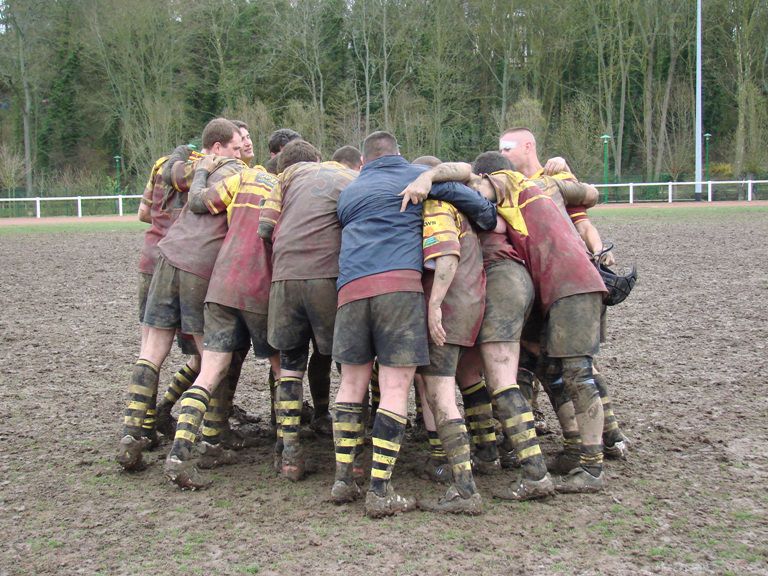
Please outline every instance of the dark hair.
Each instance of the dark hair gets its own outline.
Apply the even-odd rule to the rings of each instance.
[[[434,167],[442,163],[440,159],[434,156],[429,155],[425,155],[417,158],[410,163],[417,165],[425,165],[430,167]]]
[[[236,132],[239,136],[239,129],[229,120],[225,118],[216,118],[208,122],[203,131],[202,136],[202,148],[209,149],[218,142],[224,145],[229,144]]]
[[[503,170],[514,170],[515,168],[507,157],[496,151],[488,151],[480,154],[476,157],[472,165],[472,171],[476,174],[489,174]]]
[[[336,150],[333,154],[331,160],[343,164],[352,169],[359,169],[361,162],[361,152],[355,146],[347,145]]]
[[[270,136],[268,142],[268,146],[269,152],[276,154],[280,152],[290,141],[303,138],[298,132],[288,128],[282,128],[274,131]]]
[[[363,144],[363,157],[364,161],[371,161],[386,155],[394,155],[399,153],[399,149],[396,138],[390,133],[383,131],[376,131],[367,136]]]
[[[239,129],[243,129],[250,130],[248,125],[243,121],[239,120],[231,120],[232,123]]]
[[[284,146],[278,157],[277,166],[278,173],[280,173],[290,166],[299,162],[319,162],[321,158],[320,152],[310,143],[300,139],[298,140],[293,140]]]

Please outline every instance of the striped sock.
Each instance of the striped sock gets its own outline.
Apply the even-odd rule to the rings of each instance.
[[[154,406],[159,376],[159,368],[152,363],[143,359],[139,359],[134,367],[130,384],[128,401],[124,416],[124,423],[123,436],[129,435],[137,439],[142,437],[143,433],[142,429],[148,410]]]
[[[515,384],[494,392],[493,399],[497,406],[500,421],[506,437],[510,441],[525,472],[536,479],[542,478],[548,472],[538,441],[536,434],[533,414],[518,386]]]
[[[336,403],[333,412],[333,428],[336,469],[335,480],[340,480],[350,484],[353,480],[354,464],[356,456],[362,451],[364,438],[363,431],[363,408],[361,403]]]
[[[164,394],[164,400],[174,405],[185,391],[194,383],[199,373],[187,364],[175,373],[170,384]]]
[[[498,459],[498,452],[495,429],[493,421],[493,412],[491,398],[483,379],[477,383],[462,391],[463,402],[466,421],[470,431],[472,444],[474,445],[476,454],[479,458],[485,461],[492,461]]]
[[[467,498],[477,491],[472,472],[470,457],[470,447],[469,436],[463,419],[459,418],[446,421],[439,426],[438,430],[447,458],[450,463],[453,476],[453,482],[462,497]]]
[[[400,449],[405,432],[407,419],[403,416],[396,414],[384,409],[379,408],[375,417],[372,434],[373,453],[370,486],[370,490],[381,497],[385,496],[387,489]]]
[[[188,460],[190,456],[190,451],[196,440],[197,434],[211,399],[209,392],[200,386],[193,385],[180,397],[180,411],[175,436],[170,455],[175,456],[182,460]]]

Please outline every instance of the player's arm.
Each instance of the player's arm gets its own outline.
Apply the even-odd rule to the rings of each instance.
[[[602,251],[604,246],[602,240],[598,231],[586,215],[585,211],[582,218],[580,213],[570,214],[577,231],[584,242],[587,248],[592,254],[596,254]],[[615,264],[615,259],[612,251],[608,251],[601,258],[603,264],[607,266],[611,266]]]
[[[257,232],[258,236],[267,242],[272,242],[273,233],[282,211],[282,187],[284,183],[285,172],[278,177],[277,184],[273,187],[270,193],[262,202],[259,218],[259,223]]]
[[[496,206],[474,190],[459,182],[453,181],[447,181],[434,184],[429,193],[429,198],[448,202],[468,218],[483,231],[492,230],[496,225]]]
[[[401,206],[401,212],[405,210],[406,206],[410,202],[415,205],[424,201],[427,197],[434,183],[451,181],[462,182],[468,182],[471,176],[471,165],[466,163],[452,162],[448,163],[443,163],[428,170],[422,173],[399,194],[404,197]]]
[[[191,211],[198,214],[205,213],[219,213],[212,211],[209,207],[208,197],[209,197],[208,179],[211,173],[217,168],[214,155],[207,155],[197,163],[191,185],[189,189],[188,204]]]
[[[562,196],[566,206],[579,206],[585,208],[590,208],[597,204],[599,197],[599,192],[595,187],[589,184],[579,182],[574,179],[555,179],[555,183]]]
[[[442,314],[441,305],[454,278],[459,262],[459,257],[453,254],[438,256],[434,259],[435,265],[434,279],[428,305],[428,325],[431,337],[438,346],[445,345],[446,333],[442,325]]]

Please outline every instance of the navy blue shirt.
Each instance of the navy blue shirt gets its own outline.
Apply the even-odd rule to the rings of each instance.
[[[338,290],[349,282],[367,276],[395,270],[409,270],[422,271],[422,205],[409,204],[405,212],[400,212],[402,197],[398,195],[420,174],[429,168],[422,165],[411,165],[400,155],[387,155],[365,164],[357,178],[341,192],[338,202],[337,212],[342,228],[342,236],[337,285]],[[496,210],[494,205],[473,190],[460,183],[448,182],[433,185],[430,197],[449,202],[484,231],[496,227]]]

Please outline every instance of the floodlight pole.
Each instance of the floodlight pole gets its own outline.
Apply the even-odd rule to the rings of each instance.
[[[120,190],[120,172],[121,156],[119,155],[114,156],[116,170],[115,194],[119,196]]]
[[[702,0],[697,0],[697,17],[696,40],[696,82],[695,125],[695,201],[700,202],[702,198],[702,132],[703,121],[702,118]]]
[[[608,145],[611,135],[607,134],[603,134],[600,138],[602,139],[603,145],[603,183],[608,185]],[[607,203],[608,201],[608,191],[607,186],[604,191],[604,202]]]

